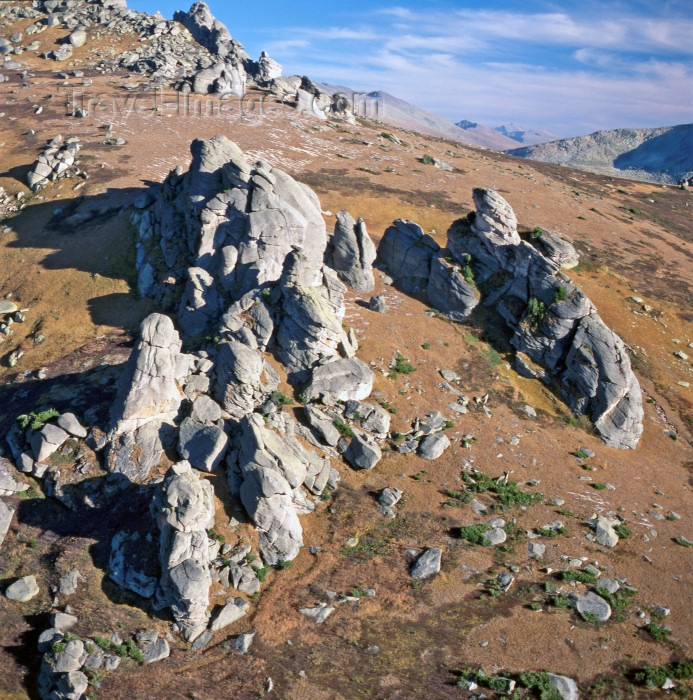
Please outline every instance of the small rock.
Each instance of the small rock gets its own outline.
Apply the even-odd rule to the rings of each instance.
[[[389,487],[382,490],[379,499],[380,504],[387,507],[391,507],[397,504],[403,495],[403,491],[397,488],[393,487]]]
[[[536,542],[529,542],[528,545],[529,554],[530,558],[535,559],[539,559],[544,555],[546,548],[544,544]]]
[[[312,619],[316,625],[320,625],[334,612],[335,608],[333,606],[329,606],[322,604],[312,608],[303,608],[299,609],[299,613]]]
[[[170,648],[166,638],[159,638],[147,646],[144,651],[144,659],[146,663],[153,663],[168,658],[170,655]]]
[[[548,673],[548,678],[550,683],[558,692],[562,700],[579,700],[579,690],[575,681],[569,677]]]
[[[587,619],[586,616],[595,616],[599,622],[605,622],[611,617],[611,608],[608,602],[595,593],[591,591],[581,596],[577,596],[576,610],[581,614],[583,618]]]
[[[246,654],[250,650],[255,634],[254,632],[240,635],[235,639],[232,646],[235,651],[242,654]]]
[[[8,599],[20,602],[25,602],[36,596],[39,592],[39,587],[34,576],[32,575],[21,578],[12,584],[6,589],[5,594]]]
[[[388,307],[384,295],[376,295],[371,297],[368,308],[372,311],[379,313],[384,314],[388,312]]]

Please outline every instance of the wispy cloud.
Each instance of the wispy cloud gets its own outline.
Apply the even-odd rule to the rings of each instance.
[[[648,3],[617,3],[607,6],[587,1],[578,9],[543,12],[453,8],[434,12],[403,7],[377,8],[357,16],[356,22],[324,27],[295,27],[289,30],[291,40],[278,40],[268,48],[291,71],[361,89],[382,89],[455,121],[465,118],[493,125],[512,121],[531,127],[544,127],[567,135],[620,126],[653,126],[693,121],[693,20],[683,3],[671,2],[655,7]]]

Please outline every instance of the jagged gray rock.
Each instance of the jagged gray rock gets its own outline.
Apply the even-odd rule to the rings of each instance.
[[[390,274],[404,291],[410,293],[418,293],[426,290],[429,282],[431,259],[441,248],[430,235],[425,234],[419,225],[411,221],[398,219],[386,231],[378,247],[378,256],[386,265]]]
[[[373,276],[372,265],[376,258],[376,249],[366,230],[365,222],[360,217],[357,223],[347,211],[343,210],[338,212],[334,233],[326,254],[327,262],[337,273],[341,281],[356,291],[365,292],[372,291],[376,285]]]
[[[111,409],[112,429],[109,434],[106,452],[106,462],[108,470],[132,481],[143,481],[151,469],[158,464],[163,452],[163,436],[167,426],[177,415],[184,396],[178,385],[188,373],[190,358],[180,353],[181,341],[169,317],[159,314],[151,314],[140,325],[140,338],[121,376],[117,393]]]
[[[233,418],[238,419],[253,412],[257,407],[266,401],[279,384],[279,378],[274,370],[258,351],[237,340],[230,340],[222,344],[214,369],[215,381],[214,388],[215,396],[224,408]]]
[[[44,426],[41,430],[33,435],[31,439],[31,445],[36,462],[42,462],[59,449],[70,437],[69,433],[57,426],[49,423]]]
[[[365,470],[372,469],[379,462],[382,457],[382,451],[376,442],[374,437],[366,433],[358,432],[352,439],[347,449],[344,453],[344,457],[350,465],[356,468]]]
[[[455,223],[448,232],[448,249],[459,264],[469,266],[479,287],[484,289],[483,304],[495,309],[514,333],[511,342],[518,352],[518,369],[530,376],[559,377],[566,401],[576,413],[590,415],[598,431],[608,446],[634,449],[642,432],[643,413],[641,392],[624,345],[620,338],[604,324],[590,300],[559,269],[559,264],[570,258],[570,248],[558,246],[555,239],[548,236],[535,247],[520,238],[514,213],[507,202],[494,191],[476,188],[473,195],[478,211]],[[552,258],[547,257],[538,250],[542,246]]]
[[[229,599],[226,605],[218,610],[215,615],[210,626],[210,630],[217,631],[223,629],[246,615],[250,607],[248,602],[242,598]]]
[[[228,439],[223,429],[215,425],[208,425],[196,421],[191,418],[186,418],[182,423],[179,430],[179,436],[178,451],[183,459],[189,461],[192,466],[204,472],[213,472],[224,457]]]
[[[558,692],[562,700],[579,700],[579,690],[575,681],[571,678],[564,676],[548,673],[548,678],[550,683]]]
[[[182,366],[180,359],[181,340],[170,318],[161,314],[151,314],[140,325],[140,338],[121,378],[117,394],[112,407],[111,412],[115,433],[133,432],[148,422],[155,420],[170,420],[175,418],[183,398],[176,384],[176,380],[187,374],[187,366]]]
[[[204,632],[208,621],[209,590],[212,583],[210,572],[210,550],[207,530],[214,525],[214,507],[212,486],[208,481],[201,479],[188,462],[174,464],[168,471],[154,498],[152,506],[161,534],[160,538],[161,588],[170,606],[178,627],[190,642]]]
[[[426,579],[434,576],[439,572],[441,567],[442,549],[438,548],[430,548],[420,555],[411,569],[411,577],[416,580]]]
[[[229,465],[228,474],[232,493],[235,489],[236,474],[240,474],[241,482],[239,490],[241,501],[260,533],[260,546],[265,560],[272,565],[295,558],[303,544],[302,528],[292,501],[297,497],[296,492],[306,479],[308,468],[307,455],[297,442],[291,442],[265,427],[261,416],[254,414],[241,420],[241,431],[237,439],[237,463]]]
[[[459,265],[448,261],[442,253],[431,258],[430,275],[426,291],[431,306],[455,320],[462,322],[468,318],[479,303],[479,294],[475,287],[465,279],[464,270],[469,270],[468,264],[461,270]]]
[[[450,441],[447,436],[441,433],[434,433],[423,438],[419,443],[417,450],[417,454],[421,457],[427,460],[434,460],[439,458],[451,445]]]

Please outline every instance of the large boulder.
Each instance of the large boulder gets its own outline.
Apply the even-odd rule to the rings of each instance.
[[[260,546],[265,560],[272,564],[295,558],[303,544],[302,529],[294,504],[298,491],[307,478],[309,457],[296,441],[292,441],[265,427],[261,416],[254,414],[241,420],[241,431],[237,438],[236,463],[230,463],[228,476],[232,492],[236,490],[237,479],[241,481],[239,491],[241,501],[260,533]]]
[[[372,390],[375,376],[372,370],[362,361],[355,357],[339,359],[317,367],[313,372],[312,377],[304,392],[306,400],[318,399],[325,405],[334,405],[341,401],[355,400],[360,401],[368,397]]]
[[[468,318],[479,303],[479,294],[471,279],[468,281],[464,274],[470,269],[468,264],[462,268],[458,265],[448,260],[442,254],[431,258],[430,274],[426,291],[431,306],[453,319],[461,322]]]
[[[213,490],[209,481],[200,478],[188,462],[183,461],[174,465],[169,469],[154,498],[152,506],[161,533],[160,538],[161,588],[180,630],[189,641],[195,640],[205,629],[208,621],[209,590],[211,586],[210,561],[211,557],[207,530],[214,525],[214,512]]]
[[[341,281],[356,291],[363,292],[373,291],[375,285],[372,269],[372,265],[376,257],[376,249],[367,232],[365,224],[361,217],[357,223],[347,211],[342,210],[337,213],[337,221],[331,243],[326,256],[327,262],[337,273]]]
[[[431,260],[441,248],[430,235],[425,234],[419,225],[411,221],[398,219],[386,231],[378,247],[378,257],[387,265],[388,271],[398,285],[405,291],[409,293],[418,293],[426,290],[429,280]]]
[[[113,426],[116,433],[133,432],[150,421],[172,419],[176,416],[183,397],[176,380],[187,374],[187,367],[181,367],[181,342],[170,318],[161,314],[154,313],[147,317],[140,326],[140,338],[131,356],[121,377],[117,394],[111,409]]]
[[[231,340],[222,344],[215,366],[215,379],[214,390],[216,398],[232,417],[238,419],[253,412],[257,407],[266,401],[279,384],[279,378],[276,372],[258,351],[236,340]]]

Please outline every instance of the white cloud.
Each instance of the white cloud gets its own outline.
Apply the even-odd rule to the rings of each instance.
[[[693,121],[693,72],[689,56],[693,56],[693,19],[683,12],[677,17],[647,16],[614,4],[612,17],[601,3],[590,16],[588,4],[582,14],[563,11],[538,13],[464,9],[450,12],[421,12],[402,7],[378,9],[360,17],[361,25],[319,28],[292,28],[293,40],[284,42],[289,53],[284,61],[277,41],[273,55],[289,69],[321,80],[348,85],[356,89],[383,89],[422,108],[432,110],[454,121],[464,118],[492,125],[513,121],[528,127],[545,128],[567,135],[622,126],[655,126]]]

